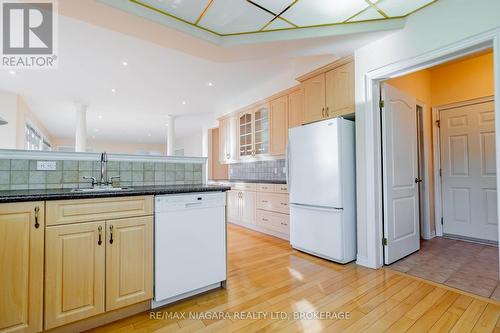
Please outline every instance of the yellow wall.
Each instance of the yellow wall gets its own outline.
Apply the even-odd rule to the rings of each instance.
[[[431,69],[431,80],[432,106],[438,106],[488,96],[494,95],[494,67],[493,54],[490,52],[474,57],[468,58],[462,61],[442,65]]]
[[[431,68],[386,81],[389,84],[415,97],[426,105],[423,121],[431,127],[432,117],[431,108],[448,104],[494,95],[494,68],[493,53],[490,51],[488,52],[458,60]],[[431,231],[435,231],[434,218],[434,189],[433,156],[428,156],[429,162],[427,166],[427,171],[429,175],[430,208],[431,222]],[[432,144],[432,133],[430,130],[428,136],[428,142]],[[429,151],[432,151],[432,147],[427,147]]]

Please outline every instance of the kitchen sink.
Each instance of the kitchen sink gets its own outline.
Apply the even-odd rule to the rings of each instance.
[[[121,191],[132,190],[132,188],[122,187],[102,186],[103,187],[85,188],[77,188],[70,190],[73,192],[110,192]]]

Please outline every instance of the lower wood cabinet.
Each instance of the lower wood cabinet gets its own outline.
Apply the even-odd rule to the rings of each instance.
[[[44,202],[27,202],[25,203],[10,203],[0,204],[0,258],[2,264],[0,270],[0,332],[38,332],[42,330],[43,308],[43,289],[44,235]]]
[[[61,225],[46,226],[45,281],[45,330],[50,329],[151,299],[153,294],[153,215],[141,216],[121,217],[126,213],[119,211],[114,219],[110,212],[105,221],[85,221]],[[114,207],[113,200],[108,200],[107,206],[109,211]],[[64,202],[52,202],[51,205],[62,205]],[[71,204],[77,206],[77,200],[72,200]],[[89,205],[88,199],[81,204]],[[85,219],[85,215],[80,215],[80,219]],[[143,197],[148,200],[152,198]]]
[[[45,329],[49,329],[99,314],[105,312],[105,280],[106,266],[105,257],[106,253],[105,228],[106,223],[102,221],[49,227],[46,228],[45,287]]]
[[[153,294],[152,289],[153,273],[153,218],[150,216],[121,219],[106,222],[107,233],[106,252],[106,311],[112,310],[140,302],[152,298]]]

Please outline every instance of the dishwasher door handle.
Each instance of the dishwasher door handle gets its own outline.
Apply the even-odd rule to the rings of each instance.
[[[186,203],[185,206],[187,208],[199,207],[200,206],[204,203],[201,202],[197,202],[193,203]]]

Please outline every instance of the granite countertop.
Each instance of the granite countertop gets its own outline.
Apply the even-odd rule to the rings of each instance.
[[[217,191],[226,191],[230,190],[230,186],[208,185],[167,185],[163,186],[147,186],[127,187],[127,189],[119,191],[80,192],[74,192],[70,189],[33,190],[14,190],[0,191],[0,203],[14,202],[31,201],[62,200],[67,199],[82,199],[108,197],[136,196],[143,195],[155,195],[170,194],[191,193]]]
[[[222,180],[224,179],[219,180],[217,179],[213,179],[208,181],[211,183],[218,183],[222,182],[233,183],[254,183],[273,184],[286,184],[286,180],[258,180],[238,179],[234,179],[226,180],[228,179]]]

